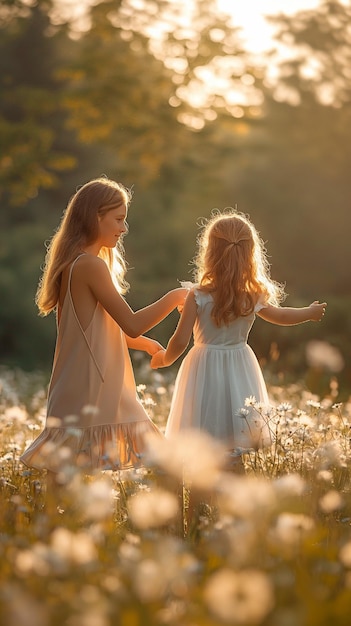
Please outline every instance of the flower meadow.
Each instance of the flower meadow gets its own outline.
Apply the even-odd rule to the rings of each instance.
[[[271,428],[272,444],[263,450],[234,451],[244,454],[245,474],[227,470],[226,451],[202,432],[183,432],[171,443],[151,440],[143,468],[121,473],[105,471],[84,476],[63,457],[59,488],[53,489],[43,473],[30,470],[18,461],[23,450],[43,428],[45,409],[45,382],[41,375],[5,370],[0,372],[0,508],[0,623],[9,626],[247,626],[349,626],[351,617],[351,505],[350,482],[351,402],[339,403],[335,383],[326,398],[319,398],[306,391],[302,385],[270,386],[271,407],[267,410],[257,404],[255,398],[248,398],[240,413],[243,420],[249,407],[263,416]],[[152,419],[163,429],[172,393],[172,376],[152,371],[146,384],[139,385],[139,394]]]

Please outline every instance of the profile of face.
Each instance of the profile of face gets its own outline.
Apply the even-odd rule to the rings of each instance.
[[[126,220],[127,214],[126,206],[123,204],[106,212],[99,216],[98,221],[99,230],[98,237],[99,244],[103,247],[112,248],[116,246],[116,244],[122,235],[129,231]]]

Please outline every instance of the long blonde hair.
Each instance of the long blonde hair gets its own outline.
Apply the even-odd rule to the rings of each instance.
[[[92,244],[98,238],[98,217],[124,204],[127,208],[131,198],[130,192],[122,185],[105,177],[101,177],[93,180],[80,187],[70,200],[64,213],[59,227],[48,245],[42,277],[40,279],[36,295],[36,301],[40,314],[44,316],[56,308],[58,302],[63,270],[71,264],[85,246]],[[115,248],[111,249],[105,247],[101,248],[99,255],[107,264],[120,292],[125,293],[129,285],[125,280],[126,267],[123,244],[120,239]]]
[[[285,296],[283,286],[271,279],[269,266],[264,245],[257,231],[247,216],[233,209],[227,209],[224,214],[217,211],[212,216],[205,224],[198,238],[198,251],[194,260],[195,268],[195,279],[202,291],[211,292],[214,300],[212,315],[213,321],[217,326],[224,325],[240,316],[247,316],[253,312],[259,298],[268,304],[279,305]]]

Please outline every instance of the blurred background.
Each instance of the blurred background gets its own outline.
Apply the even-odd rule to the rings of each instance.
[[[0,15],[0,347],[2,366],[50,372],[55,338],[55,317],[38,318],[34,298],[47,243],[58,225],[65,207],[76,187],[103,173],[133,189],[133,199],[128,218],[130,232],[125,242],[130,290],[127,299],[134,308],[143,306],[177,285],[177,280],[190,280],[199,224],[215,208],[234,206],[251,217],[267,246],[274,279],[286,283],[287,306],[306,305],[316,299],[329,301],[323,324],[307,324],[286,330],[257,320],[250,341],[271,381],[289,382],[301,378],[313,393],[330,393],[341,399],[351,395],[350,249],[351,201],[350,171],[351,155],[351,10],[350,1],[325,0],[315,1],[165,0],[117,0],[78,4],[64,0],[1,0]],[[177,320],[175,313],[149,334],[166,343]]]

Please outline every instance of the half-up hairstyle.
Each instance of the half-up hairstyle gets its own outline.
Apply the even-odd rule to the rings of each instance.
[[[72,263],[85,246],[92,244],[98,238],[98,218],[111,210],[123,205],[127,208],[131,198],[130,192],[123,185],[104,177],[93,180],[80,187],[70,200],[64,213],[59,227],[48,245],[43,272],[36,294],[36,302],[40,314],[44,316],[56,308],[59,296],[63,270]],[[126,267],[123,244],[121,238],[114,249],[105,247],[101,248],[99,255],[107,264],[117,287],[121,293],[125,293],[129,287],[125,280]]]
[[[213,293],[214,304],[212,312],[213,321],[217,326],[229,324],[233,320],[241,316],[247,316],[253,312],[259,299],[268,304],[279,305],[285,297],[283,286],[271,279],[269,266],[264,245],[257,231],[247,216],[231,208],[224,213],[216,212],[205,224],[198,238],[198,251],[194,260],[195,266],[195,279],[202,291]]]

